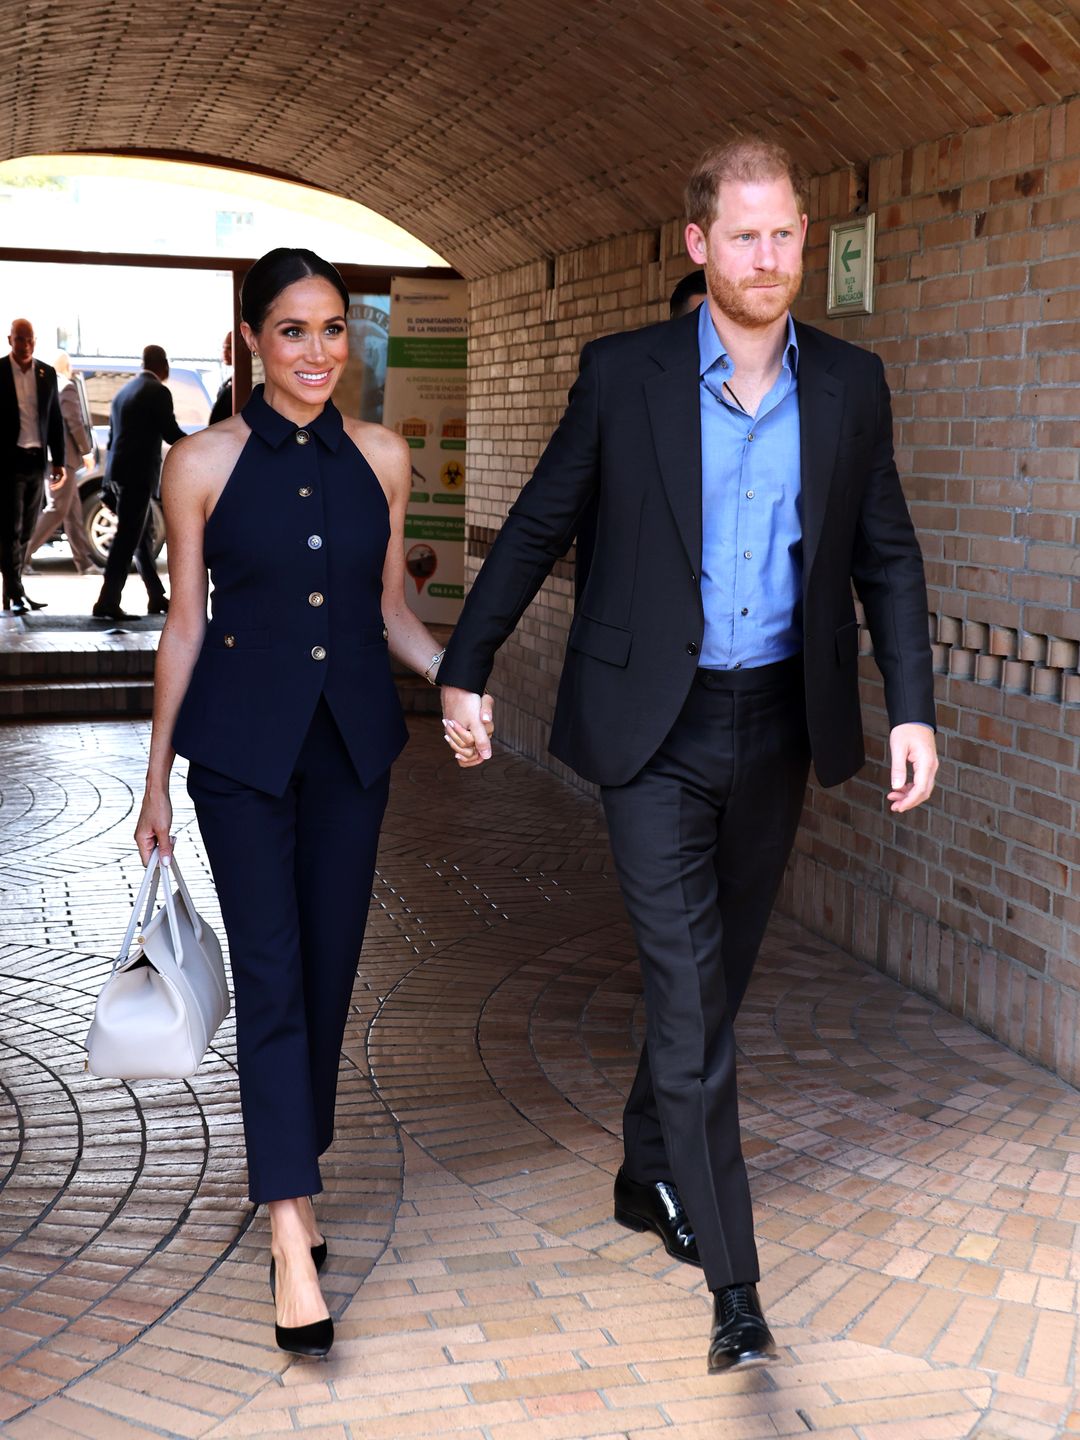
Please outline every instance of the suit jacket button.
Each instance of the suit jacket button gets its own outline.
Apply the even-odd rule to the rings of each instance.
[[[324,595],[318,591],[309,593],[308,600],[309,605],[316,607],[321,606],[324,602]]]
[[[300,445],[306,445],[309,441],[310,437],[307,431],[300,429],[295,434],[296,443]]]
[[[385,643],[388,639],[388,628],[384,625],[382,632],[382,639]]]
[[[325,648],[320,645],[315,645],[310,652],[312,658],[317,661],[321,661],[325,659],[327,653]]]
[[[298,489],[298,495],[303,498],[307,498],[311,496],[313,492],[313,487],[304,485]]]
[[[232,633],[224,635],[223,640],[224,645],[228,648],[233,648],[236,644],[236,640],[234,635]]]
[[[694,656],[698,654],[699,647],[697,643],[693,641],[689,641],[686,646],[686,651],[689,655]]]
[[[307,543],[310,548],[314,550],[320,549],[323,543],[322,538],[318,535],[312,535],[308,537]]]

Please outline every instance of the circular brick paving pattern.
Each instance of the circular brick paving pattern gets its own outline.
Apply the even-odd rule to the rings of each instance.
[[[338,1134],[319,1207],[332,1252],[325,1285],[340,1337],[329,1362],[291,1364],[273,1347],[263,1221],[246,1203],[230,1024],[193,1082],[128,1085],[92,1079],[83,1071],[81,1041],[140,873],[130,840],[148,729],[139,723],[8,728],[0,777],[0,884],[3,906],[0,1150],[0,1424],[10,1437],[281,1436],[542,1440],[549,1437],[827,1436],[829,1440],[1043,1440],[1080,1431],[1073,1392],[1080,1206],[1080,1106],[1075,1092],[999,1045],[781,918],[773,924],[739,1024],[742,1108],[764,1269],[763,1295],[782,1347],[781,1363],[752,1377],[713,1380],[702,1373],[708,1311],[699,1271],[671,1262],[651,1239],[619,1229],[609,1215],[622,1097],[630,1081],[643,1020],[633,945],[610,873],[599,807],[531,765],[503,754],[482,771],[460,775],[445,756],[436,723],[420,719],[396,775],[343,1060]],[[175,793],[184,869],[201,910],[219,923],[205,861],[180,784]]]

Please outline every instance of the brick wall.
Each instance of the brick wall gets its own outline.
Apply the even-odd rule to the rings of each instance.
[[[846,171],[815,181],[804,293],[796,313],[881,354],[893,388],[898,462],[926,556],[940,712],[941,787],[930,807],[897,821],[883,808],[885,724],[877,675],[864,635],[863,694],[871,764],[849,784],[828,792],[812,787],[781,904],[799,919],[1074,1081],[1080,1081],[1080,886],[1075,877],[1080,709],[1078,573],[1080,365],[1080,100],[881,158],[861,177]],[[663,318],[669,287],[685,270],[679,221],[474,284],[470,372],[470,572],[474,571],[561,412],[581,344],[593,336]],[[500,658],[496,674],[501,739],[530,755],[545,759],[545,738],[572,600],[571,568],[564,563],[548,583]],[[862,189],[878,219],[875,315],[831,323],[823,317],[829,221],[850,214]]]

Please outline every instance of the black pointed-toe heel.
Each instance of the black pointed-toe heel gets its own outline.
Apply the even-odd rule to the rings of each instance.
[[[303,1326],[287,1327],[275,1322],[275,1338],[278,1348],[289,1353],[311,1357],[323,1357],[329,1353],[334,1341],[334,1326],[331,1317]],[[271,1258],[269,1280],[272,1297],[276,1299],[276,1262]],[[321,1248],[325,1251],[325,1243],[320,1247],[312,1247],[313,1259],[315,1251]]]
[[[334,1340],[334,1328],[332,1319],[328,1317],[320,1321],[307,1325],[295,1327],[284,1327],[275,1322],[275,1336],[277,1347],[286,1352],[302,1356],[322,1358],[326,1356],[332,1348]]]

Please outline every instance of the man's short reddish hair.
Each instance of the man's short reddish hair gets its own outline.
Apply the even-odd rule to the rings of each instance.
[[[751,183],[786,178],[791,182],[800,215],[808,213],[809,177],[787,149],[776,143],[755,137],[741,137],[705,151],[697,162],[686,184],[685,199],[687,220],[706,232],[714,219],[720,186],[728,182]]]

